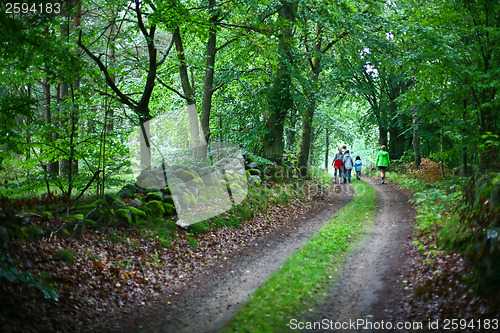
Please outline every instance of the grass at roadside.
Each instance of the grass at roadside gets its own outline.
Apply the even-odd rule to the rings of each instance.
[[[309,240],[307,244],[289,258],[281,268],[275,273],[255,292],[250,296],[250,300],[245,304],[225,328],[223,332],[239,331],[244,332],[281,332],[286,330],[292,318],[299,318],[324,298],[324,291],[328,284],[334,281],[338,276],[338,267],[343,261],[344,256],[349,252],[354,243],[366,229],[371,226],[375,215],[374,207],[376,196],[375,190],[362,181],[353,180],[352,185],[356,192],[353,200],[340,211]]]

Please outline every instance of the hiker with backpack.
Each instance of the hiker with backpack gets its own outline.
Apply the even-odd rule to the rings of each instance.
[[[354,163],[349,151],[350,150],[346,150],[343,156],[344,176],[343,181],[344,179],[343,183],[347,183],[347,179],[350,184],[351,182],[351,176],[352,170]]]
[[[333,163],[332,161],[332,165],[334,168],[334,183],[336,183],[337,172],[338,172],[339,182],[340,183],[342,177],[343,161],[343,157],[342,148],[340,147],[339,146],[338,150],[334,156]]]

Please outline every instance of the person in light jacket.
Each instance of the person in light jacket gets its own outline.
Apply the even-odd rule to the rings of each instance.
[[[356,176],[358,180],[360,180],[362,167],[362,162],[360,158],[360,156],[357,156],[354,163],[354,167],[356,172]]]
[[[381,149],[378,153],[376,161],[376,164],[380,171],[383,185],[385,182],[385,177],[386,171],[390,163],[389,157],[389,153],[387,151],[387,146],[382,144]]]
[[[348,182],[351,183],[351,174],[353,166],[353,160],[350,154],[349,150],[346,150],[344,156],[343,155],[344,174],[343,182],[346,183]]]

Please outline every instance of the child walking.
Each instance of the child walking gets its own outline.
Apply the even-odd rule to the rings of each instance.
[[[360,180],[362,167],[362,162],[360,158],[360,156],[357,156],[354,163],[354,167],[356,172],[356,176],[358,180]]]

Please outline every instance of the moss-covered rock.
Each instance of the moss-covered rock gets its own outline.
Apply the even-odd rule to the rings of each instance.
[[[152,217],[161,217],[165,214],[165,210],[162,202],[157,200],[154,200],[149,202],[145,205],[150,209]]]
[[[206,196],[204,195],[200,195],[198,198],[198,202],[201,204],[209,204],[210,202]]]
[[[16,225],[10,225],[12,226],[8,226],[7,229],[10,239],[15,240],[20,240],[29,241],[29,237],[28,235],[23,229]]]
[[[108,193],[104,195],[104,199],[109,206],[111,206],[116,200],[120,200],[120,199],[117,194],[109,193]]]
[[[163,201],[166,203],[168,203],[174,205],[174,201],[172,196],[171,195],[167,195],[165,196]]]
[[[55,254],[58,258],[65,262],[65,263],[72,264],[75,262],[74,255],[71,251],[63,249],[60,249],[56,251]]]
[[[224,174],[223,178],[227,181],[230,182],[234,180],[234,176],[233,176],[229,174]]]
[[[42,238],[44,234],[44,233],[43,229],[33,226],[31,226],[26,229],[26,232],[29,236],[31,240],[38,240]]]
[[[182,172],[181,172],[179,176],[179,178],[183,180],[185,182],[190,181],[196,177],[193,173],[186,170]]]
[[[68,223],[66,227],[67,233],[70,235],[82,236],[85,232],[86,228],[85,223],[82,222],[82,220],[71,219]]]
[[[174,205],[173,205],[169,203],[163,203],[164,211],[165,211],[165,215],[170,216],[175,215],[175,212]]]
[[[93,203],[84,205],[77,206],[76,209],[77,211],[82,213],[85,215],[97,207],[107,207],[109,206],[105,200],[101,199],[99,199]]]
[[[42,217],[48,219],[48,218],[52,218],[53,216],[53,214],[49,211],[45,211],[42,213]]]
[[[143,211],[137,208],[131,207],[130,206],[126,208],[130,213],[132,217],[132,221],[136,224],[143,222],[144,222],[147,216],[146,212]]]
[[[112,221],[114,215],[113,211],[105,200],[100,199],[91,204],[78,206],[75,210],[81,213],[86,217],[86,221],[89,219],[100,223],[101,224],[106,224]]]
[[[147,202],[156,200],[157,201],[163,201],[163,197],[161,192],[148,192],[146,196],[146,200]]]
[[[231,192],[234,196],[236,194],[240,195],[244,193],[243,189],[237,184],[231,184],[230,187]]]
[[[152,211],[151,209],[144,204],[138,207],[138,209],[142,211],[146,214],[147,217],[152,216],[153,216]]]
[[[116,219],[126,223],[128,224],[132,224],[133,220],[132,219],[132,215],[130,211],[127,209],[123,208],[115,211],[115,217]]]
[[[98,226],[98,224],[93,220],[87,218],[85,221],[85,224],[93,228],[97,228]]]
[[[137,191],[137,189],[135,185],[133,184],[127,184],[118,191],[117,194],[118,197],[123,199],[126,198],[134,198],[134,196]]]
[[[189,208],[193,208],[197,207],[197,201],[193,193],[189,192],[186,192],[185,196],[186,200],[186,203]]]
[[[126,208],[126,207],[125,203],[120,200],[116,200],[111,204],[111,208],[116,211],[116,210]]]
[[[249,169],[247,170],[250,175],[255,175],[259,176],[261,175],[261,171],[258,169]]]
[[[159,186],[154,185],[156,186],[151,186],[145,189],[145,193],[157,192],[161,192],[160,188],[159,187]]]
[[[197,176],[191,180],[192,184],[193,182],[195,186],[200,187],[200,188],[204,186],[204,182],[203,182],[202,178],[201,178]]]

